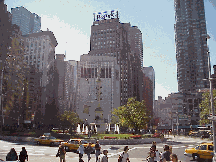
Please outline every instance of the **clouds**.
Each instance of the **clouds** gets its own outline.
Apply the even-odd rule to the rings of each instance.
[[[57,16],[41,15],[42,24],[41,29],[43,30],[47,30],[48,27],[49,29],[49,30],[53,32],[57,40],[58,44],[56,48],[56,54],[64,54],[65,50],[66,50],[67,53],[66,60],[75,60],[79,61],[80,59],[80,55],[85,54],[87,54],[90,49],[90,39],[88,35],[87,37],[87,34],[82,32],[81,28],[80,30],[76,25],[71,25],[67,23],[66,23],[62,20],[60,20]]]
[[[170,95],[172,91],[173,94],[173,92],[169,86],[165,86],[164,84],[160,84],[156,82],[155,85],[155,90],[156,88],[155,95],[155,100],[156,98],[156,101],[158,96],[162,96],[162,97],[164,100],[166,96],[167,97],[169,93]]]

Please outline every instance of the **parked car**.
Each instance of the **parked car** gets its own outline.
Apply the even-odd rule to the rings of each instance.
[[[67,142],[64,142],[60,143],[64,146],[65,150],[69,152],[70,151],[76,152],[79,147],[79,141],[81,141],[81,142],[84,147],[85,148],[86,148],[89,142],[86,141],[82,139],[72,139],[68,140]],[[92,153],[95,153],[95,144],[93,143],[92,142],[91,146],[93,149]]]
[[[43,144],[52,146],[62,144],[60,143],[65,141],[64,140],[58,139],[54,138],[56,137],[50,136],[43,136],[45,135],[38,137],[40,138],[35,138],[35,142],[39,145]]]
[[[209,132],[203,132],[201,136],[201,138],[210,138],[211,133]]]
[[[155,134],[151,137],[155,138],[159,138],[165,136],[161,133],[153,133]]]
[[[214,155],[213,148],[213,143],[203,143],[199,145],[194,148],[186,149],[185,150],[184,155],[186,156],[193,157],[193,160],[197,159],[198,161],[202,161],[202,159],[209,160],[211,160],[212,159]]]

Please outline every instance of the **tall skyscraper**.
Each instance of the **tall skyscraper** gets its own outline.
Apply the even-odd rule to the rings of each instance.
[[[14,8],[11,8],[12,18],[12,24],[15,24],[19,26],[23,36],[24,35],[40,32],[41,26],[41,17],[34,13],[32,13],[25,8],[23,7],[18,7]]]
[[[143,58],[142,33],[136,26],[131,26],[130,23],[119,23],[118,12],[112,10],[110,14],[106,12],[102,13],[98,13],[95,17],[93,24],[91,28],[90,49],[89,55],[96,56],[112,56],[117,58],[117,62],[120,66],[120,84],[121,94],[120,101],[121,99],[121,105],[127,104],[128,98],[137,96],[137,100],[142,100],[141,83],[142,78],[140,77],[142,72],[141,69]]]
[[[179,92],[186,92],[192,93],[198,90],[198,89],[207,88],[209,85],[208,81],[202,80],[208,78],[208,73],[207,40],[207,36],[205,16],[204,5],[204,0],[175,0],[175,18],[176,24],[174,25],[175,31],[176,54],[177,66],[177,70],[178,88]]]

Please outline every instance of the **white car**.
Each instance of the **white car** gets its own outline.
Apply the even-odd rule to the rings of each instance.
[[[214,153],[214,155],[212,159],[212,162],[216,162],[216,153]]]

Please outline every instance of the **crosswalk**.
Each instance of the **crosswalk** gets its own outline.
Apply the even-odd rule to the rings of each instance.
[[[59,147],[36,146],[29,145],[25,145],[27,151],[30,156],[35,156],[39,157],[42,156],[55,157]],[[174,144],[171,144],[173,149],[186,148],[193,148],[199,144],[203,142],[206,142],[206,140],[190,139],[183,137],[182,137],[175,138],[175,141],[176,142],[181,142],[181,145],[173,143]],[[6,156],[12,146],[17,152],[18,155],[21,150],[22,146],[23,145],[21,145],[17,143],[12,143],[4,141],[0,141],[1,150],[0,152],[0,156]],[[115,157],[122,153],[124,149],[120,148],[115,149],[117,150],[108,149],[114,146],[106,146],[109,152],[108,155],[109,158]],[[150,145],[139,145],[135,146],[131,147],[131,149],[129,145],[129,152],[132,151],[136,151],[136,149],[149,149],[150,147]],[[66,157],[67,158],[73,158],[78,159],[78,154],[70,153],[72,152],[67,152]],[[157,149],[163,150],[165,143],[161,144],[163,145],[159,144],[157,147]],[[95,157],[95,155],[91,153],[91,157]],[[169,139],[171,140],[167,142],[174,141],[173,139]],[[84,155],[85,158],[87,158],[87,155]],[[188,143],[194,143],[192,144],[186,144]],[[170,144],[171,143],[167,144],[170,145]]]

